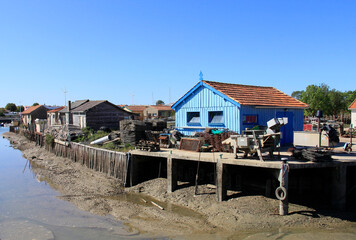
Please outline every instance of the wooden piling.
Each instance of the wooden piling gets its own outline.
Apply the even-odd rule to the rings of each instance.
[[[347,166],[343,165],[341,165],[333,169],[332,178],[332,203],[333,207],[339,210],[345,210],[346,206],[346,187],[347,177],[346,179],[347,173]]]
[[[167,192],[170,193],[171,193],[177,189],[178,182],[177,181],[177,170],[178,172],[177,165],[176,159],[175,161],[172,157],[172,154],[169,154],[167,158]]]
[[[216,174],[217,178],[216,179],[216,193],[217,201],[220,202],[221,202],[226,199],[227,195],[226,180],[226,167],[222,162],[218,160],[216,164]]]
[[[281,168],[279,177],[280,185],[281,189],[282,189],[285,191],[282,196],[282,199],[280,200],[279,209],[279,213],[281,216],[288,215],[288,186],[289,172],[289,168],[288,163],[283,163]]]

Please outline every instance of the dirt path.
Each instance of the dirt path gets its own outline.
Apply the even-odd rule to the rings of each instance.
[[[156,179],[148,181],[133,187],[124,189],[119,181],[108,177],[102,173],[96,172],[70,160],[56,156],[37,146],[19,134],[7,133],[2,135],[9,139],[13,146],[21,150],[25,158],[30,160],[31,166],[38,179],[47,182],[61,194],[60,198],[71,202],[81,209],[100,215],[110,214],[120,221],[124,222],[127,226],[143,233],[161,236],[170,236],[215,233],[227,235],[232,235],[237,232],[259,229],[284,228],[317,228],[326,229],[350,225],[347,221],[319,214],[313,209],[298,205],[290,204],[290,215],[282,217],[278,215],[279,201],[261,196],[246,196],[234,198],[220,203],[216,202],[213,185],[199,186],[199,195],[194,196],[194,187],[183,187],[171,194],[166,193],[166,179]],[[164,208],[163,210],[151,203],[155,203]]]

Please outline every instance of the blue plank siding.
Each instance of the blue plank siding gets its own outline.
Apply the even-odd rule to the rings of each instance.
[[[296,131],[302,131],[303,129],[303,109],[293,109],[287,108],[289,109],[277,108],[260,108],[252,106],[242,106],[241,109],[241,115],[257,115],[258,117],[258,125],[267,126],[267,121],[268,121],[273,118],[276,118],[278,112],[282,112],[286,110],[293,113],[293,130]],[[242,117],[240,121],[241,129],[241,130],[245,130],[245,128],[251,128],[251,125],[244,125],[242,121],[243,121]]]
[[[303,109],[293,109],[287,108],[289,109],[277,108],[261,108],[250,106],[242,106],[241,114],[258,114],[258,125],[267,126],[267,121],[273,118],[281,117],[286,116],[291,117],[288,119],[292,118],[292,122],[289,122],[287,127],[285,127],[287,132],[289,133],[285,133],[281,142],[283,144],[289,144],[293,142],[293,131],[303,131]],[[251,125],[243,125],[242,118],[240,123],[242,127],[241,131],[247,128],[251,128]],[[283,131],[285,129],[282,129],[282,133]],[[286,112],[286,114],[282,113]]]
[[[293,122],[290,131],[303,131],[303,109],[277,108],[269,107],[271,108],[260,108],[256,106],[251,106],[241,105],[233,100],[228,98],[224,95],[207,85],[202,83],[199,83],[192,88],[187,94],[173,105],[174,110],[175,108],[176,128],[185,135],[192,135],[196,132],[202,131],[207,127],[214,127],[222,129],[227,129],[239,133],[247,128],[251,128],[256,125],[261,125],[266,126],[268,121],[273,118],[275,118],[283,112],[287,111],[289,116],[293,116]],[[221,126],[217,126],[209,125],[209,111],[222,111],[223,113],[224,124]],[[189,126],[187,123],[187,112],[200,112],[200,125]],[[257,124],[243,124],[243,115],[257,115]],[[289,134],[288,136],[293,136]]]
[[[181,102],[175,109],[176,113],[176,128],[186,135],[191,135],[195,132],[203,131],[205,127],[213,127],[227,129],[238,132],[239,130],[239,117],[239,108],[235,105],[218,94],[203,86],[201,86],[194,91]],[[208,117],[210,111],[223,111],[224,125],[218,126],[209,125],[209,121]],[[200,126],[196,126],[192,127],[187,125],[187,112],[200,112],[200,118],[201,122]]]

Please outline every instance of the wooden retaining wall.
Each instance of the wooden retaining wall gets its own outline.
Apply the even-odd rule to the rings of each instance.
[[[46,145],[46,149],[51,152],[58,156],[63,157],[70,159],[74,162],[80,163],[91,169],[104,173],[112,177],[117,178],[125,184],[126,182],[129,158],[129,154],[120,152],[112,151],[104,149],[96,148],[81,144],[72,142],[69,144],[65,142],[56,142],[51,146]]]
[[[68,158],[74,162],[78,162],[93,170],[105,173],[109,176],[119,179],[122,183],[126,185],[126,182],[130,157],[130,153],[117,152],[104,149],[96,148],[78,143],[72,142],[70,144],[67,142],[56,140],[55,141],[52,146],[45,144],[45,136],[40,133],[35,133],[24,129],[20,129],[20,133],[30,140],[35,141],[36,145],[38,145],[42,147],[45,146],[45,149],[53,153],[57,156]]]

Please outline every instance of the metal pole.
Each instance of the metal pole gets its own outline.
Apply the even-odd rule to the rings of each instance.
[[[353,125],[351,122],[349,130],[350,132],[350,153],[352,150],[352,135]]]
[[[318,117],[318,128],[319,138],[319,142],[318,146],[320,149],[321,145],[321,132],[322,132],[320,128],[320,117]]]

